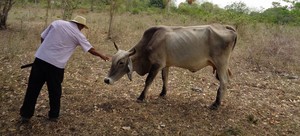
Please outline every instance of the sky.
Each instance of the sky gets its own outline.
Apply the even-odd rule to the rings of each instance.
[[[242,2],[246,4],[247,6],[248,7],[252,9],[256,9],[258,10],[270,8],[272,7],[272,2],[280,2],[282,6],[287,4],[285,3],[281,0],[196,0],[198,1],[202,1],[200,2],[206,1],[211,3],[216,4],[220,7],[223,8],[227,5],[231,5],[234,2]],[[180,2],[184,2],[187,0],[176,0],[176,4],[179,4]]]

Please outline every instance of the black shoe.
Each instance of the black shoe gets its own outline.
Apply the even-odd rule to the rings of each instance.
[[[20,123],[23,124],[25,124],[29,123],[30,119],[31,118],[21,117],[20,119]]]

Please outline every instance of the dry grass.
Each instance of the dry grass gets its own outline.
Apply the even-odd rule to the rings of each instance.
[[[289,71],[290,72],[295,72],[300,70],[299,63],[300,65],[300,59],[299,61],[300,54],[298,53],[299,49],[299,45],[300,43],[297,34],[300,30],[296,27],[284,26],[277,26],[261,25],[251,26],[249,25],[245,33],[243,41],[247,45],[246,49],[248,50],[249,54],[247,54],[247,58],[251,63],[256,65],[259,70],[262,67],[266,67],[271,70],[279,72]]]
[[[67,65],[63,87],[63,92],[61,112],[61,117],[58,123],[49,122],[45,119],[48,109],[48,95],[45,87],[42,91],[37,103],[35,116],[31,120],[30,124],[17,126],[18,113],[24,96],[30,69],[19,69],[21,65],[33,62],[35,52],[39,45],[40,40],[39,36],[44,27],[44,10],[40,9],[26,8],[28,9],[13,9],[8,22],[10,30],[0,32],[0,58],[1,62],[0,73],[0,100],[1,104],[0,111],[0,135],[226,135],[300,135],[300,116],[299,68],[300,50],[298,36],[300,28],[285,26],[255,25],[246,25],[239,28],[239,41],[233,53],[230,66],[233,72],[233,76],[229,90],[226,95],[222,107],[217,111],[212,111],[207,108],[214,100],[218,83],[214,78],[211,68],[207,68],[195,73],[191,73],[186,70],[171,67],[170,78],[170,90],[167,95],[168,99],[161,99],[157,97],[161,88],[161,80],[159,75],[150,88],[146,103],[136,103],[135,100],[141,91],[145,78],[134,74],[132,83],[125,77],[112,86],[104,85],[103,79],[107,72],[110,64],[83,52],[78,48]],[[179,15],[155,15],[141,14],[135,15],[124,14],[116,16],[115,21],[113,39],[124,49],[128,49],[138,42],[144,30],[150,26],[157,25],[189,25],[206,24],[201,21]],[[91,13],[85,12],[84,16],[88,18],[91,30],[83,30],[92,44],[100,51],[110,54],[115,53],[112,42],[106,39],[108,27],[108,13]],[[59,18],[60,12],[53,10],[51,14],[51,21]],[[193,91],[192,88],[200,88],[201,91]]]

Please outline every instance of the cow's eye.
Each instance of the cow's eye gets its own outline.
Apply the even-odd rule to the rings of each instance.
[[[124,62],[120,61],[122,62],[119,62],[119,65],[124,65]]]

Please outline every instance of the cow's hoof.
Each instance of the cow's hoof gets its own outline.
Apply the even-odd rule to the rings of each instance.
[[[218,104],[214,103],[208,107],[210,108],[208,109],[213,110],[218,110],[219,106]]]
[[[164,95],[160,95],[159,98],[166,100],[168,98]]]
[[[161,92],[159,96],[161,97],[165,97],[166,95],[166,93],[165,92]]]
[[[144,99],[141,99],[139,98],[135,101],[138,103],[144,103],[145,102]]]

